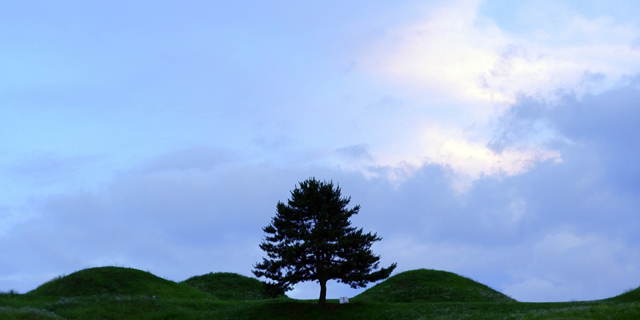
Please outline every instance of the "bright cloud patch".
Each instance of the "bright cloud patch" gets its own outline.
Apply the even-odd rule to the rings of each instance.
[[[477,15],[479,1],[463,1],[428,13],[422,21],[400,27],[394,30],[376,46],[373,54],[368,57],[366,67],[390,80],[439,92],[469,101],[514,102],[518,94],[547,97],[559,89],[580,89],[585,86],[585,75],[602,74],[611,79],[617,79],[621,76],[640,69],[640,51],[633,48],[639,31],[629,26],[619,25],[608,19],[588,20],[579,16],[568,17],[563,24],[549,30],[536,31],[525,35],[515,35],[502,31],[491,19]]]
[[[560,155],[556,152],[536,148],[527,150],[505,149],[500,154],[490,149],[485,145],[477,143],[472,143],[462,140],[449,140],[442,143],[432,159],[429,160],[434,163],[449,167],[459,178],[455,185],[457,189],[462,190],[468,188],[471,181],[481,178],[484,175],[514,175],[522,173],[529,169],[537,162],[552,159],[555,161],[561,161]]]
[[[403,95],[412,96],[414,101],[425,94],[438,97],[440,103],[449,107],[437,109],[439,114],[453,114],[451,122],[447,124],[442,120],[432,125],[426,134],[405,138],[414,144],[399,153],[397,147],[372,150],[372,154],[379,154],[379,163],[387,166],[437,164],[450,168],[463,183],[456,182],[458,188],[483,176],[514,175],[527,171],[537,162],[552,159],[559,162],[561,154],[547,149],[541,141],[530,143],[517,149],[507,149],[497,152],[487,147],[491,138],[486,129],[497,117],[517,103],[519,97],[526,96],[548,101],[556,101],[566,91],[582,94],[602,92],[627,75],[640,69],[640,52],[631,45],[637,40],[638,29],[603,18],[590,20],[572,12],[566,12],[568,18],[541,23],[538,28],[526,33],[512,34],[501,29],[490,18],[478,15],[479,0],[456,2],[427,12],[422,20],[397,27],[381,38],[363,58],[363,68],[376,75]],[[423,109],[435,109],[433,101],[425,101]]]
[[[499,152],[494,151],[484,143],[470,140],[462,133],[454,129],[444,131],[433,128],[425,131],[419,145],[415,147],[414,152],[410,156],[406,154],[386,156],[383,154],[379,154],[379,161],[390,167],[401,167],[410,172],[425,165],[436,164],[448,168],[455,176],[453,184],[458,191],[465,191],[471,186],[471,182],[485,176],[510,176],[522,173],[531,168],[535,163],[548,160],[561,161],[560,153],[535,147],[524,149],[507,148]],[[391,178],[400,179],[405,176],[395,174]]]

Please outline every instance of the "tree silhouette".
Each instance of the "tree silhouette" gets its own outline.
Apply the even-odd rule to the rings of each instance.
[[[347,209],[351,197],[343,198],[339,186],[334,187],[333,182],[319,182],[314,177],[302,182],[293,190],[287,204],[278,201],[276,215],[268,226],[262,228],[266,235],[259,247],[269,256],[254,266],[254,276],[272,279],[266,285],[273,292],[285,292],[292,289],[294,284],[305,281],[317,281],[320,285],[319,304],[326,304],[326,282],[333,279],[349,285],[353,288],[365,287],[368,282],[373,282],[387,278],[396,267],[396,262],[387,268],[378,269],[380,257],[373,254],[371,245],[382,238],[351,226],[350,217],[359,212],[360,205]]]

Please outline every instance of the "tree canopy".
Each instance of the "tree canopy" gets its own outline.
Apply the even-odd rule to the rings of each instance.
[[[329,279],[350,285],[352,288],[365,287],[368,282],[374,282],[387,278],[396,267],[396,263],[378,270],[380,257],[372,253],[371,248],[373,243],[382,239],[375,233],[364,233],[362,229],[351,226],[350,217],[358,213],[360,209],[359,204],[349,209],[350,197],[342,197],[339,186],[334,187],[333,182],[320,182],[313,177],[300,183],[291,193],[291,197],[286,204],[278,201],[276,214],[269,225],[263,228],[266,235],[259,247],[268,254],[261,263],[254,265],[253,275],[272,279],[267,284],[272,290],[284,292],[292,289],[295,283],[307,281],[317,281],[321,286],[319,304],[326,304],[326,284]]]

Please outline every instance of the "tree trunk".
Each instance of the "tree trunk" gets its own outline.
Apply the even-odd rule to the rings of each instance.
[[[326,303],[326,280],[319,280],[321,288],[320,292],[319,303],[321,305],[325,305]]]

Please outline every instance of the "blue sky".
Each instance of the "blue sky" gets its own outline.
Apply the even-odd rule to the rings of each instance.
[[[521,301],[562,301],[607,298],[640,285],[640,230],[637,219],[640,202],[640,48],[640,5],[635,1],[458,1],[233,1],[166,1],[117,3],[112,1],[6,1],[0,4],[0,184],[0,290],[26,292],[55,276],[94,266],[121,265],[150,271],[159,276],[177,281],[208,272],[229,271],[247,275],[262,255],[258,245],[279,201],[285,201],[298,182],[310,177],[335,181],[362,208],[354,223],[383,237],[374,247],[384,266],[397,261],[397,272],[426,267],[456,272],[486,284]],[[306,283],[289,293],[291,297],[314,298],[320,293],[315,283]],[[328,289],[329,298],[361,292],[333,282]]]

